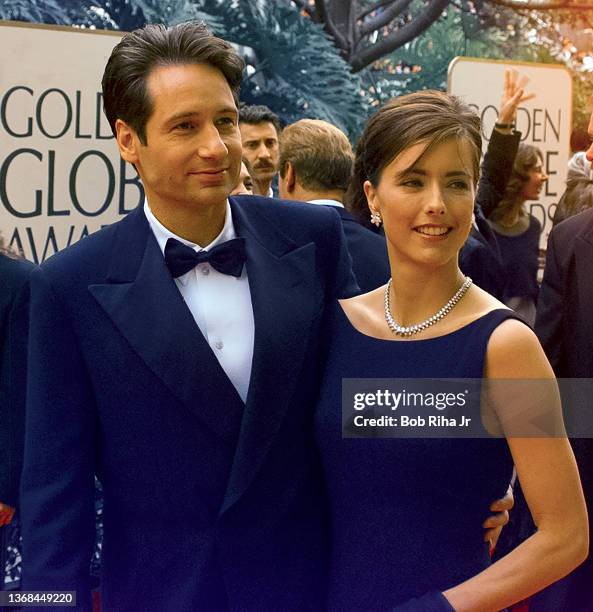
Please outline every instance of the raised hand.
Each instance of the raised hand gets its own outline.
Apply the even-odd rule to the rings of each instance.
[[[505,68],[504,82],[498,116],[498,124],[510,125],[515,123],[517,110],[519,105],[535,97],[534,93],[525,94],[525,87],[529,81],[528,77],[519,74],[517,70],[510,68]]]

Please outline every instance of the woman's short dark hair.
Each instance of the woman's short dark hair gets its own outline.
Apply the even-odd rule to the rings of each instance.
[[[147,80],[154,67],[173,65],[207,64],[220,70],[227,81],[237,104],[244,65],[243,61],[228,42],[214,36],[203,23],[187,22],[171,27],[150,24],[126,34],[113,50],[106,66],[102,81],[104,110],[114,135],[116,119],[121,119],[134,129],[143,144],[146,144],[146,124],[152,112],[152,102],[147,90]]]
[[[479,177],[482,141],[480,131],[480,118],[468,105],[458,98],[439,91],[428,90],[409,94],[390,100],[370,118],[357,145],[352,179],[345,200],[347,208],[367,226],[368,220],[368,209],[363,187],[364,181],[369,180],[375,187],[380,180],[383,169],[394,159],[406,149],[421,142],[427,142],[426,152],[435,145],[453,137],[467,139],[472,149],[472,169],[475,185]]]
[[[523,204],[526,200],[523,196],[523,190],[530,177],[529,172],[539,164],[543,164],[543,156],[541,150],[532,144],[520,143],[513,165],[513,169],[506,188],[503,198],[495,209],[490,214],[489,218],[496,222],[509,222],[516,218],[517,211],[521,215],[527,214],[523,209]]]

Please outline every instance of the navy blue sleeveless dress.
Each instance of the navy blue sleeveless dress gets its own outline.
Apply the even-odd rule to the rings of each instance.
[[[505,439],[343,439],[341,431],[341,378],[482,378],[486,347],[491,333],[504,320],[515,317],[512,311],[505,309],[494,310],[459,330],[440,337],[416,341],[380,340],[360,333],[352,326],[338,303],[325,326],[329,340],[327,364],[315,417],[315,434],[328,490],[331,519],[331,557],[329,575],[328,610],[381,612],[430,591],[443,591],[473,576],[490,565],[488,544],[484,542],[482,523],[489,514],[489,504],[505,494],[512,475],[512,459]]]

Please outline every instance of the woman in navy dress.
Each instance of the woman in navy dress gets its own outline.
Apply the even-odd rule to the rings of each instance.
[[[543,157],[540,150],[532,145],[520,143],[514,162],[512,172],[503,198],[489,216],[489,222],[497,238],[502,260],[505,282],[503,292],[503,300],[505,304],[520,314],[533,326],[535,319],[535,311],[539,289],[537,279],[541,225],[535,217],[526,211],[525,202],[532,200],[538,200],[543,186],[548,179],[543,168]]]
[[[547,379],[553,388],[553,409],[560,413],[553,373],[535,336],[509,309],[463,276],[458,266],[458,254],[470,230],[481,148],[479,119],[463,102],[439,92],[420,92],[392,100],[369,121],[357,148],[354,177],[364,191],[373,221],[384,225],[393,280],[376,290],[338,303],[327,321],[327,364],[315,421],[315,433],[327,483],[332,530],[332,551],[329,571],[328,610],[359,610],[498,610],[530,595],[563,576],[585,558],[587,545],[586,513],[572,451],[565,438],[416,439],[342,438],[342,378],[492,378]],[[505,493],[514,463],[539,532],[494,565],[490,563],[487,543],[482,541],[482,520],[489,502]],[[502,422],[513,407],[494,405]]]

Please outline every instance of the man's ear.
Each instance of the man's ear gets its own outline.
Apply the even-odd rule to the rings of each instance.
[[[286,187],[287,193],[293,193],[295,189],[296,183],[296,174],[294,168],[290,162],[286,162],[285,167],[285,175],[284,179]]]
[[[135,130],[121,119],[117,119],[115,125],[117,144],[122,158],[126,161],[132,164],[136,164],[138,161],[138,149],[140,145],[140,142]]]

